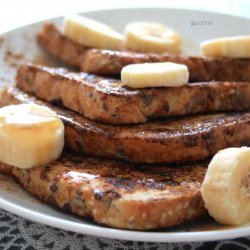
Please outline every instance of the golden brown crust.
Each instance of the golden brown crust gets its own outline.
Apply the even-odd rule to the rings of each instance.
[[[79,152],[83,152],[92,155],[101,156],[133,162],[146,162],[150,163],[173,162],[187,162],[204,159],[214,155],[219,150],[227,147],[236,146],[245,146],[250,145],[250,113],[243,113],[221,114],[193,116],[176,119],[168,119],[159,121],[149,122],[145,124],[120,126],[105,125],[91,121],[73,112],[39,101],[19,90],[10,88],[4,90],[0,102],[0,106],[4,106],[17,103],[30,102],[34,102],[48,106],[54,110],[59,114],[65,125],[65,132],[66,146],[70,149]]]
[[[63,36],[57,28],[52,23],[48,23],[43,26],[43,28],[38,35],[38,41],[40,45],[55,57],[72,66],[76,66],[87,72],[97,74],[114,74],[119,75],[123,67],[129,64],[149,62],[159,62],[168,61],[187,65],[190,73],[190,81],[194,82],[215,80],[218,81],[246,81],[250,82],[250,59],[248,58],[243,59],[229,58],[211,58],[188,56],[189,57],[166,54],[151,54],[120,51],[115,51],[91,49],[80,45]]]
[[[71,66],[79,67],[79,66],[82,62],[84,60],[85,54],[88,49],[88,48],[80,45],[72,41],[61,35],[60,31],[53,25],[55,24],[47,23],[46,23],[41,31],[38,35],[37,37],[40,44],[45,48],[49,48],[49,53],[53,55],[53,56],[70,65]]]
[[[120,86],[121,82],[117,80],[97,76],[84,73],[73,73],[61,68],[50,68],[28,64],[19,66],[16,81],[18,87],[29,93],[33,94],[37,97],[52,103],[59,104],[79,113],[88,118],[106,123],[117,124],[143,123],[150,119],[161,117],[177,116],[204,112],[205,113],[219,111],[235,111],[250,110],[250,83],[242,82],[210,82],[194,83],[179,87],[173,88],[157,88],[139,89],[135,90]]]
[[[120,74],[122,68],[127,65],[136,63],[155,62],[172,62],[187,65],[189,72],[189,79],[191,82],[210,81],[216,80],[217,81],[246,81],[250,82],[250,58],[211,58],[191,56],[183,56],[164,54],[145,54],[132,52],[101,50],[93,49],[87,51],[82,64],[81,65],[81,70],[91,73],[102,74]]]
[[[200,187],[206,171],[206,164],[200,164],[170,167],[168,166],[156,166],[125,164],[125,163],[82,157],[65,153],[61,158],[44,167],[39,167],[25,170],[14,168],[10,174],[17,178],[17,179],[26,190],[38,197],[61,208],[72,212],[84,217],[92,217],[96,222],[117,228],[140,230],[154,229],[172,226],[204,216],[206,213],[200,192]],[[6,165],[0,162],[0,172],[6,169]]]

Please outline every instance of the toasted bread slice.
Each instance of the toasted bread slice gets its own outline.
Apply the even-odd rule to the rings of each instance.
[[[44,167],[40,167],[24,170],[8,166],[0,162],[0,172],[6,172],[16,178],[27,191],[45,201],[84,217],[88,217],[93,218],[96,222],[117,228],[141,230],[153,229],[173,226],[191,220],[198,218],[206,214],[206,213],[200,192],[200,188],[206,171],[206,164],[200,164],[185,166],[142,166],[111,161],[82,157],[65,153],[61,158]]]
[[[59,114],[65,125],[65,133],[66,145],[69,149],[91,155],[101,156],[133,162],[161,163],[180,162],[187,162],[204,159],[214,155],[218,150],[232,146],[239,146],[250,145],[250,113],[243,113],[204,115],[183,118],[174,120],[170,119],[158,121],[137,125],[115,126],[100,124],[85,118],[71,111],[42,102],[32,97],[17,89],[8,88],[1,93],[0,102],[0,106],[21,103],[36,103],[50,107]]]
[[[98,50],[85,47],[74,42],[62,35],[53,23],[46,23],[38,35],[38,43],[53,56],[70,65],[75,66],[86,72],[97,74],[104,74],[119,75],[123,66],[130,64],[152,62],[163,62],[168,61],[187,65],[190,73],[190,80],[193,82],[217,80],[218,81],[250,81],[250,58],[241,59],[229,58],[210,58],[190,56],[186,57],[182,56],[166,54],[151,54],[120,51]]]
[[[112,79],[100,77],[83,73],[72,73],[62,69],[37,66],[30,64],[20,66],[18,71],[16,81],[19,88],[49,102],[60,104],[93,120],[100,121],[105,123],[118,124],[143,123],[150,119],[161,117],[177,116],[190,114],[211,112],[218,111],[235,111],[250,110],[250,83],[242,82],[214,82],[194,83],[179,87],[171,88],[154,88],[133,90],[122,86],[120,81]]]

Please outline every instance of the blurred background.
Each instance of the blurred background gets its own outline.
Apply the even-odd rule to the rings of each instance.
[[[172,8],[179,8],[200,10],[216,12],[246,17],[250,18],[250,0],[211,0],[207,1],[195,0],[152,0],[108,0],[69,0],[71,1],[60,0],[0,0],[0,33],[2,33],[26,24],[34,22],[52,17],[64,15],[68,13],[74,13],[91,10],[102,9],[136,7],[160,7],[162,6]]]

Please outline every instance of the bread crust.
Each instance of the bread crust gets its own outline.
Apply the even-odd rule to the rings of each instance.
[[[130,64],[152,62],[164,62],[166,61],[183,64],[187,65],[190,73],[190,81],[194,82],[205,81],[210,81],[214,80],[219,81],[246,81],[250,82],[250,58],[212,58],[193,56],[184,56],[165,54],[158,54],[140,53],[124,51],[116,51],[92,49],[87,47],[82,46],[63,36],[53,23],[45,23],[37,37],[38,43],[47,51],[52,55],[67,64],[73,66],[80,68],[83,71],[96,74],[119,75],[123,66]]]
[[[171,167],[165,165],[161,166],[136,165],[107,160],[82,157],[71,154],[64,153],[59,159],[43,167],[38,167],[24,170],[13,167],[8,173],[14,177],[27,191],[45,201],[61,208],[79,215],[83,217],[88,217],[93,218],[95,222],[103,224],[111,227],[138,230],[146,230],[174,226],[182,223],[186,221],[197,219],[207,214],[200,192],[200,188],[207,167],[206,163]],[[0,162],[0,173],[11,167]]]
[[[250,145],[250,113],[223,113],[211,115],[207,115],[193,116],[175,119],[168,119],[151,122],[144,124],[120,126],[108,125],[97,123],[86,118],[71,111],[42,102],[35,98],[17,89],[10,88],[3,91],[0,100],[0,106],[21,103],[36,103],[50,107],[59,114],[65,125],[65,138],[66,147],[74,151],[81,152],[91,155],[108,157],[114,159],[119,159],[130,162],[151,163],[191,162],[204,159],[212,156],[220,150],[224,148]]]
[[[205,113],[223,111],[237,111],[250,110],[250,83],[244,82],[210,82],[192,83],[185,86],[172,88],[170,87],[138,89],[131,89],[121,86],[121,82],[117,80],[84,73],[74,73],[61,68],[51,68],[30,64],[26,64],[19,67],[16,80],[17,86],[23,90],[51,103],[59,104],[83,115],[88,118],[104,123],[115,124],[121,124],[144,123],[150,120],[162,117],[179,116],[200,113]]]

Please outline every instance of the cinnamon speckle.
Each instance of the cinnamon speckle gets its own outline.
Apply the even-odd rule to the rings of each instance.
[[[24,55],[22,54],[16,54],[11,51],[7,49],[4,53],[4,61],[9,65],[14,68],[17,68],[20,62],[24,59]]]

